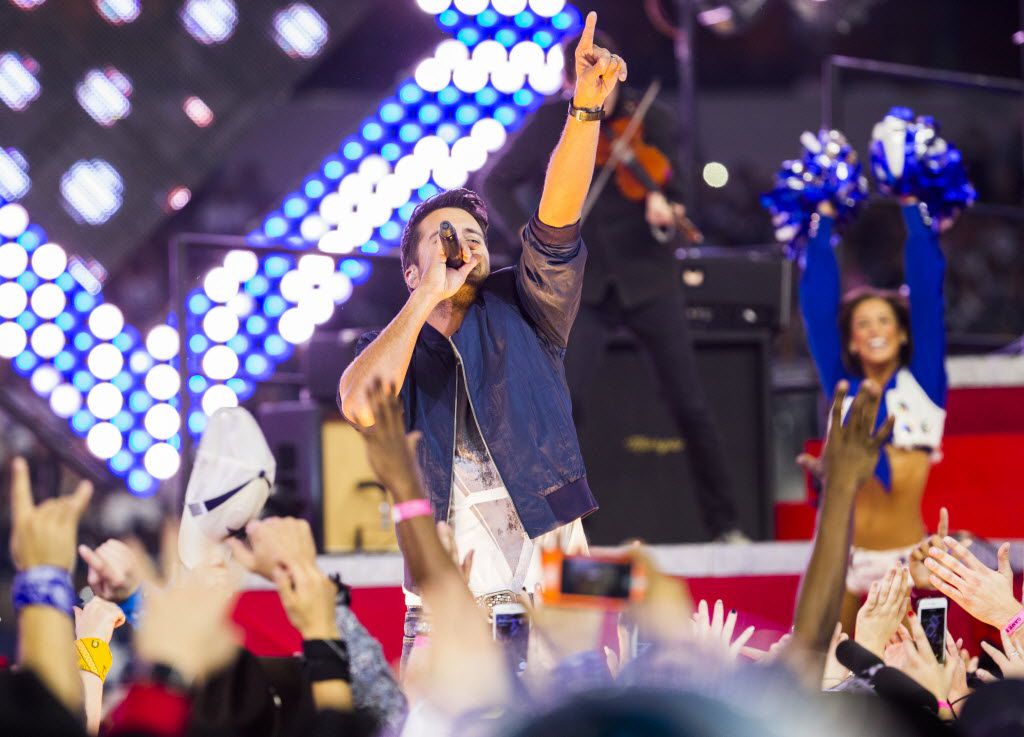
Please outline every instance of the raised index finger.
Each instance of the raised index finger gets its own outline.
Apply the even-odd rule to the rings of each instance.
[[[15,457],[11,464],[11,508],[12,518],[15,524],[25,517],[34,507],[31,491],[30,477],[27,463],[22,457]]]
[[[576,54],[586,53],[592,50],[597,19],[597,13],[594,11],[590,11],[587,16],[584,28],[582,32],[581,37],[576,49]]]

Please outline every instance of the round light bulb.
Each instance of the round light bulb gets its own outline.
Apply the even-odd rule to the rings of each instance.
[[[104,382],[96,384],[89,392],[86,398],[87,406],[90,412],[98,418],[104,420],[108,420],[114,417],[122,408],[124,399],[121,391],[113,384]]]
[[[33,270],[41,279],[53,280],[60,276],[65,270],[67,266],[67,257],[63,248],[55,243],[47,243],[40,246],[33,252],[31,260]]]
[[[144,459],[144,465],[147,471],[155,478],[159,480],[165,480],[173,477],[178,470],[180,463],[180,456],[177,450],[167,443],[156,443],[147,450]]]
[[[293,344],[299,344],[308,341],[312,336],[315,327],[314,323],[307,315],[297,308],[291,308],[281,315],[278,325],[278,331],[285,340]]]
[[[257,256],[253,252],[242,250],[233,250],[226,254],[223,263],[223,268],[227,270],[238,282],[245,282],[254,277],[258,270],[259,264]]]
[[[42,319],[52,319],[61,313],[66,305],[66,296],[63,290],[54,283],[49,282],[39,285],[31,294],[31,309]]]
[[[225,303],[238,293],[239,285],[239,280],[224,266],[211,269],[204,279],[204,291],[211,301],[218,303]]]
[[[34,329],[31,336],[31,345],[34,352],[43,358],[52,358],[63,349],[65,342],[65,336],[62,330],[56,325],[52,323],[43,323]]]
[[[80,391],[71,384],[65,383],[55,387],[50,395],[50,404],[51,408],[56,415],[63,418],[69,418],[82,407],[82,396]]]
[[[0,284],[0,317],[10,319],[17,318],[26,308],[28,304],[28,296],[23,287],[16,282],[12,281]]]
[[[174,367],[168,364],[157,364],[148,371],[145,378],[145,389],[155,399],[164,401],[169,399],[178,393],[180,386],[180,375]]]
[[[156,360],[167,361],[177,355],[179,348],[179,336],[176,329],[163,323],[152,328],[146,336],[146,349]]]
[[[122,369],[124,364],[124,356],[115,346],[109,343],[101,343],[92,348],[89,352],[87,359],[87,365],[90,372],[97,378],[104,381],[112,380]]]
[[[161,403],[152,406],[146,413],[144,420],[144,425],[147,432],[158,440],[167,440],[177,433],[180,426],[180,416],[177,410],[169,404]]]
[[[10,238],[15,238],[25,231],[29,224],[29,216],[27,211],[22,205],[11,203],[0,207],[0,235]]]
[[[30,381],[32,387],[36,393],[42,396],[47,396],[61,383],[62,379],[60,373],[50,366],[43,365],[33,371]]]
[[[112,424],[108,422],[101,422],[93,426],[89,431],[86,437],[86,443],[89,450],[96,457],[105,460],[112,458],[122,447],[123,439],[121,432]]]
[[[12,359],[24,351],[28,342],[28,338],[24,329],[18,323],[12,322],[5,322],[0,325],[0,357],[8,359]]]
[[[20,244],[13,242],[8,242],[0,246],[0,276],[9,279],[15,279],[23,273],[28,265],[29,258],[27,252]]]
[[[112,304],[105,303],[95,307],[89,315],[88,322],[89,328],[95,337],[101,340],[111,340],[121,332],[124,326],[124,319],[120,310]]]
[[[210,340],[219,343],[225,343],[237,334],[239,329],[239,318],[229,306],[218,306],[213,308],[204,316],[202,325],[203,331]]]
[[[238,372],[239,362],[237,354],[227,346],[221,345],[216,345],[207,350],[202,359],[202,366],[204,374],[211,379],[220,380],[225,380],[234,376]]]

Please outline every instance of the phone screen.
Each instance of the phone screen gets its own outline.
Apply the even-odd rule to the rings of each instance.
[[[518,675],[526,670],[530,627],[528,616],[525,612],[515,612],[513,613],[494,613],[494,635],[496,640],[501,643],[513,669]]]
[[[927,608],[921,607],[918,613],[922,627],[935,656],[939,663],[944,663],[945,653],[946,623],[946,609],[938,607],[934,608]]]
[[[628,599],[630,595],[632,564],[628,561],[603,561],[598,559],[582,557],[565,557],[562,564],[562,578],[561,591],[565,594],[621,599]]]

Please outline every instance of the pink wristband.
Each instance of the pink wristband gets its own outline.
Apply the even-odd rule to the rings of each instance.
[[[1008,636],[1013,634],[1024,625],[1024,609],[1021,609],[1005,626],[1003,629],[1004,633]]]
[[[414,517],[421,516],[433,516],[433,512],[429,500],[422,498],[406,501],[395,504],[392,508],[392,519],[396,524]]]
[[[937,700],[937,709],[940,710],[944,708],[952,711],[952,707],[948,701],[944,700]]]

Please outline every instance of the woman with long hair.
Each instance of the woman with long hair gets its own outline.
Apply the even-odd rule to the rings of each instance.
[[[800,288],[800,301],[810,349],[824,390],[829,396],[840,379],[848,381],[852,397],[863,380],[870,379],[882,388],[884,394],[877,421],[880,427],[889,415],[896,416],[892,437],[881,453],[873,476],[858,492],[855,505],[851,560],[841,618],[846,632],[851,631],[861,599],[873,580],[881,578],[894,563],[909,564],[909,552],[926,534],[920,508],[931,465],[942,440],[947,390],[943,285],[945,261],[927,208],[911,196],[900,198],[908,235],[905,246],[905,281],[909,291],[909,305],[900,294],[865,287],[841,296],[839,268],[831,243],[835,212],[829,201],[822,202],[812,220]],[[801,455],[800,464],[813,470],[817,460]]]

